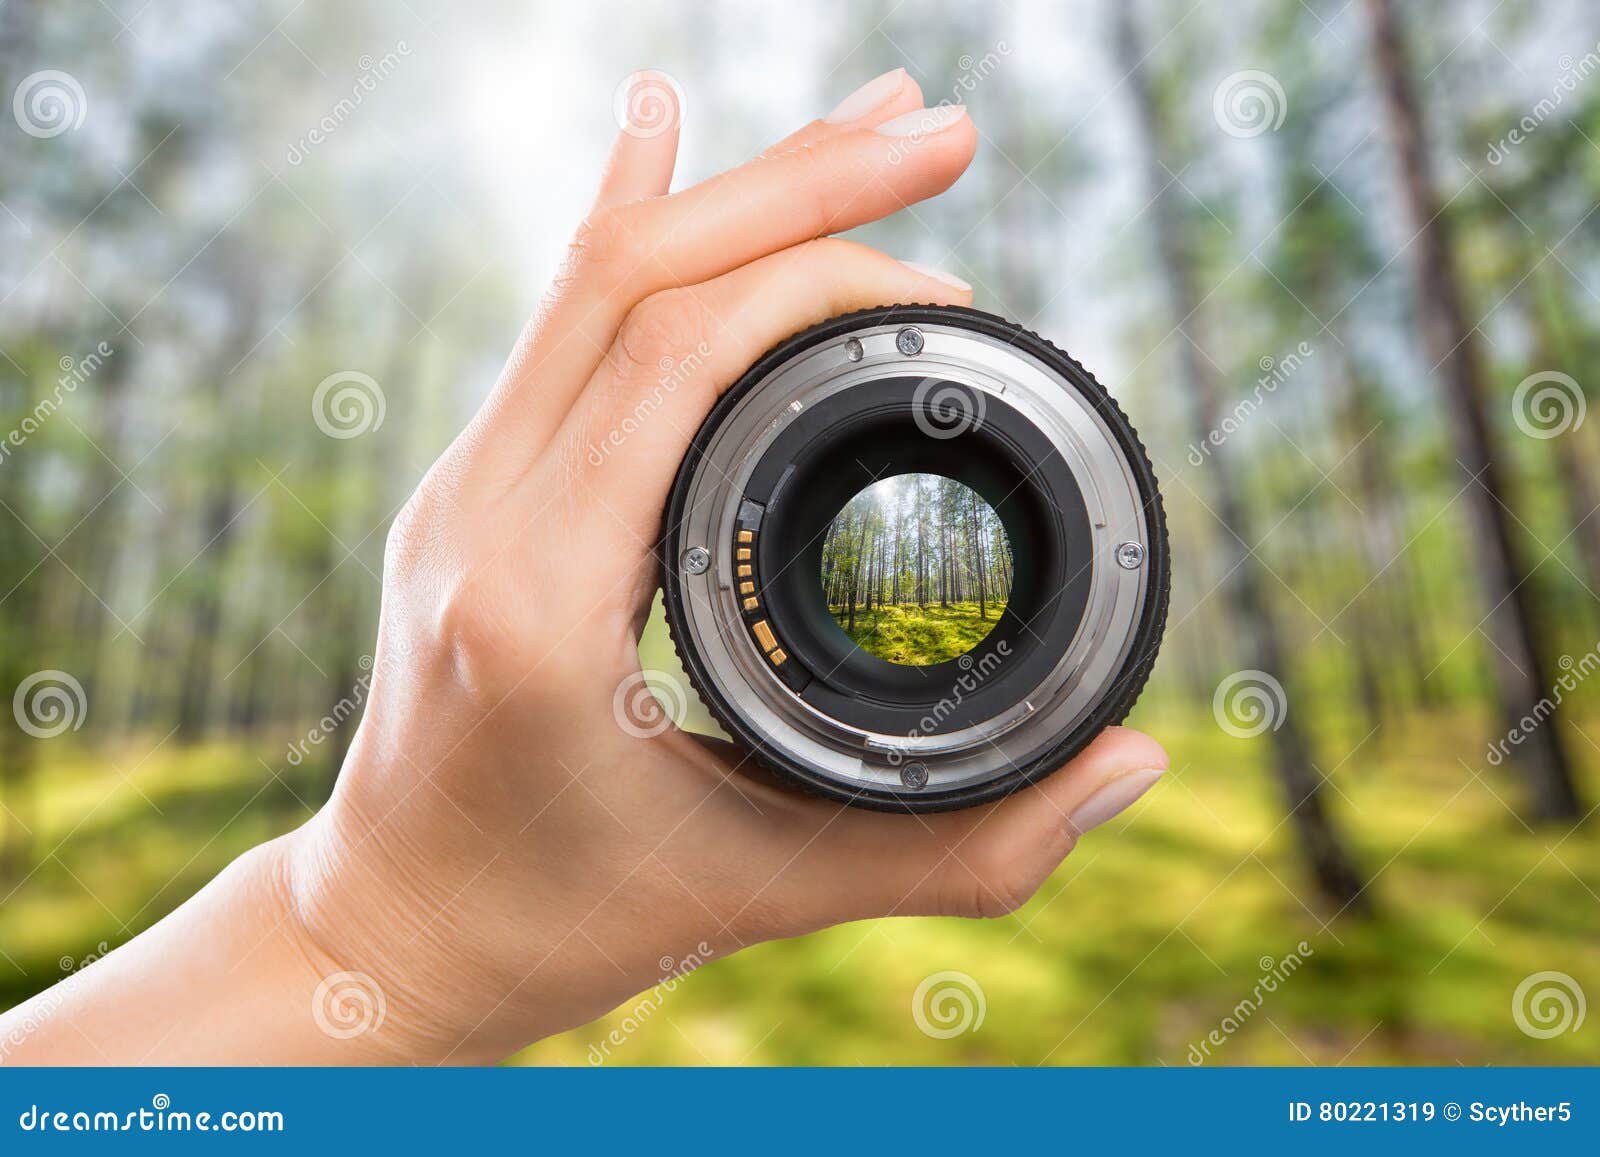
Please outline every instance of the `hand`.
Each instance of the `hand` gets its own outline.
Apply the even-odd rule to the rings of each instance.
[[[778,340],[837,313],[894,302],[969,303],[965,284],[830,236],[944,191],[972,160],[977,132],[961,108],[924,110],[917,85],[897,70],[747,164],[669,196],[678,133],[619,134],[592,211],[487,403],[420,485],[389,534],[376,672],[367,710],[331,801],[314,820],[233,870],[273,894],[275,955],[291,960],[286,1016],[305,1016],[318,983],[334,972],[357,972],[383,993],[384,1022],[350,1041],[296,1035],[266,1059],[493,1061],[537,1038],[592,1020],[685,962],[859,918],[914,914],[1003,915],[1025,902],[1088,828],[1134,800],[1167,763],[1153,740],[1112,728],[1060,774],[993,807],[923,818],[856,811],[771,787],[737,773],[745,754],[674,730],[643,740],[617,725],[615,694],[640,680],[636,643],[660,577],[653,547],[678,461],[720,392]],[[203,1027],[181,1035],[153,1059],[192,1059],[215,1048]]]

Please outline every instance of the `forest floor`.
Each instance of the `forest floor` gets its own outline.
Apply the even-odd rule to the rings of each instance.
[[[970,650],[990,632],[1005,609],[1005,603],[987,603],[981,615],[978,602],[961,602],[944,606],[934,603],[924,608],[914,604],[874,607],[870,613],[857,608],[854,631],[847,628],[847,611],[833,610],[834,617],[848,636],[862,648],[887,661],[914,666],[926,666],[953,659]]]
[[[1527,828],[1514,812],[1522,798],[1508,771],[1485,768],[1474,740],[1489,724],[1470,713],[1416,717],[1363,740],[1364,726],[1322,728],[1317,747],[1330,777],[1329,807],[1372,881],[1373,919],[1336,914],[1312,896],[1267,766],[1267,741],[1226,737],[1203,708],[1189,713],[1147,701],[1133,721],[1164,739],[1174,771],[1132,811],[1090,835],[1022,910],[1001,920],[907,919],[855,923],[716,960],[670,988],[644,993],[603,1019],[529,1048],[517,1063],[592,1064],[612,1031],[603,1059],[618,1064],[1192,1064],[1469,1064],[1594,1063],[1600,1043],[1600,828]],[[20,814],[31,830],[25,863],[0,884],[0,1008],[60,979],[74,961],[122,942],[190,895],[243,849],[302,822],[328,787],[328,769],[286,768],[282,744],[178,746],[150,736],[113,751],[90,752],[59,739],[42,744],[32,798]],[[1513,993],[1524,979],[1543,970],[1568,974],[1592,1006],[1580,1030],[1536,1040],[1512,1016]],[[961,972],[983,991],[983,1025],[945,1040],[925,1035],[912,1015],[913,993],[932,972]],[[1600,757],[1567,721],[1588,804],[1600,799]],[[1299,970],[1241,1013],[1262,977],[1293,953]],[[1225,1043],[1192,1053],[1215,1029]],[[906,818],[883,817],[888,839]],[[1593,716],[1578,721],[1588,735],[1600,734]]]

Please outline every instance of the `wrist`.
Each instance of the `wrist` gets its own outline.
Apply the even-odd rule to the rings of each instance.
[[[306,933],[295,898],[294,875],[297,852],[307,839],[304,827],[241,855],[207,888],[216,892],[208,907],[222,909],[222,923],[240,928],[223,963],[220,988],[223,999],[241,1004],[239,1019],[246,1033],[258,1034],[267,1025],[267,1042],[258,1061],[281,1064],[342,1064],[383,1063],[388,1042],[375,1034],[343,1032],[357,1015],[347,990],[335,1006],[325,1000],[324,985],[332,977],[336,984],[340,967]],[[219,921],[217,912],[203,914],[213,926]]]
[[[289,880],[300,832],[257,847],[234,861],[194,896],[149,929],[0,1018],[0,1028],[22,1026],[5,1058],[23,1064],[188,1065],[233,1063],[280,1064],[378,1063],[398,1058],[388,1039],[343,1040],[337,1022],[317,1010],[318,985],[334,971],[332,964],[303,933]]]
[[[493,1063],[534,1041],[590,1021],[682,966],[725,954],[753,938],[714,918],[687,882],[703,880],[697,862],[674,857],[657,836],[602,840],[574,837],[581,793],[556,790],[546,801],[494,800],[503,754],[490,749],[457,754],[436,776],[415,777],[418,748],[390,738],[382,727],[363,725],[329,805],[290,838],[287,878],[295,929],[321,976],[357,973],[371,991],[352,993],[356,1012],[382,995],[383,1023],[366,1044],[384,1047],[390,1060],[418,1063]],[[735,914],[746,928],[765,908],[746,903]],[[664,855],[676,868],[640,872],[643,861]],[[470,775],[477,786],[470,796],[456,791],[458,774]],[[516,773],[537,776],[541,768],[524,765]],[[619,822],[613,813],[602,815],[604,828]],[[442,812],[440,798],[458,805]],[[562,752],[547,755],[560,766]]]
[[[351,819],[332,803],[308,823],[271,846],[278,854],[277,878],[286,933],[309,978],[305,1007],[328,1040],[332,1063],[489,1063],[505,1055],[472,1047],[478,1014],[466,995],[477,987],[471,961],[459,961],[449,938],[450,923],[427,889],[399,869],[379,840],[351,832]]]

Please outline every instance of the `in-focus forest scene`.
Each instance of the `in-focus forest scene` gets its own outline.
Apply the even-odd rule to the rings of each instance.
[[[954,659],[972,649],[991,631],[1008,603],[1013,576],[1011,548],[999,516],[976,492],[953,479],[937,475],[911,474],[887,477],[867,487],[850,500],[824,531],[820,580],[829,610],[848,637],[865,651],[890,662],[924,667]]]
[[[361,717],[374,645],[385,537],[397,509],[487,393],[588,205],[613,135],[616,88],[637,67],[665,69],[686,94],[678,189],[763,151],[883,70],[905,66],[929,103],[965,103],[981,136],[974,164],[950,191],[851,237],[971,282],[976,305],[1038,331],[1094,372],[1139,430],[1161,484],[1172,542],[1173,596],[1161,657],[1130,721],[1165,743],[1172,770],[1136,807],[1091,834],[1020,911],[997,920],[907,919],[850,924],[721,959],[515,1057],[523,1064],[1524,1065],[1600,1062],[1600,141],[1600,11],[1591,0],[1010,0],[1006,3],[576,4],[490,0],[216,5],[195,0],[11,0],[0,7],[0,694],[0,975],[0,1008],[56,983],[159,920],[248,847],[304,822],[328,796]],[[995,541],[937,542],[926,510],[920,592],[900,516],[842,526],[828,595],[861,632],[943,607],[938,564],[978,545],[987,578],[944,576],[949,603],[994,615]],[[685,727],[714,729],[684,680],[658,609],[639,645],[654,685],[676,684]]]

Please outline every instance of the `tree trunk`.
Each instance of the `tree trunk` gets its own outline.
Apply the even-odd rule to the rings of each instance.
[[[1162,161],[1165,148],[1160,121],[1142,62],[1144,58],[1130,5],[1116,4],[1117,37],[1121,60],[1143,140],[1147,184],[1160,267],[1179,337],[1176,343],[1179,380],[1188,398],[1196,445],[1205,443],[1208,432],[1217,427],[1222,411],[1222,385],[1210,363],[1199,356],[1193,333],[1199,302],[1181,232],[1183,226],[1170,198]],[[1273,767],[1314,882],[1325,899],[1343,910],[1366,911],[1365,885],[1327,813],[1319,777],[1293,710],[1287,710],[1266,734],[1272,745]],[[1210,461],[1216,511],[1226,532],[1218,537],[1226,575],[1225,592],[1231,609],[1241,659],[1248,666],[1281,679],[1287,670],[1277,627],[1261,586],[1258,566],[1241,541],[1250,533],[1228,459],[1218,452]]]
[[[948,528],[944,521],[941,508],[937,518],[938,564],[938,595],[941,606],[947,605],[949,593],[949,569]]]
[[[980,528],[980,517],[978,509],[978,499],[976,493],[970,492],[970,516],[972,529],[973,549],[977,581],[977,590],[980,609],[980,619],[986,619],[986,586],[985,565]]]
[[[1600,488],[1593,463],[1582,442],[1579,428],[1564,431],[1551,440],[1557,471],[1562,480],[1563,495],[1584,571],[1584,581],[1592,598],[1600,598]],[[1537,337],[1536,351],[1541,367],[1584,365],[1583,351],[1570,340],[1570,322],[1565,305],[1553,288],[1550,275],[1541,266],[1533,275],[1528,304]]]
[[[1383,659],[1386,631],[1380,626],[1386,610],[1383,601],[1389,585],[1380,578],[1396,556],[1385,536],[1367,522],[1380,520],[1390,492],[1380,481],[1388,472],[1378,455],[1367,422],[1363,383],[1337,335],[1332,333],[1338,421],[1342,440],[1350,446],[1365,511],[1352,537],[1358,544],[1369,585],[1356,595],[1352,608],[1355,618],[1354,656],[1356,696],[1365,714],[1369,731],[1380,728],[1389,715],[1380,671],[1389,666]]]
[[[858,585],[863,563],[867,531],[866,517],[863,515],[861,531],[855,557],[852,561],[848,614],[847,631],[853,632],[855,628]]]
[[[864,609],[870,617],[875,602],[877,575],[878,544],[876,534],[872,538],[868,556],[865,585],[865,596]]]
[[[1487,610],[1479,629],[1486,631],[1501,718],[1508,728],[1533,711],[1552,684],[1533,605],[1532,577],[1514,542],[1502,470],[1494,455],[1485,408],[1485,388],[1473,326],[1467,322],[1453,257],[1449,222],[1434,188],[1421,112],[1410,81],[1409,66],[1391,0],[1365,0],[1372,28],[1372,49],[1387,108],[1394,149],[1414,230],[1417,267],[1416,288],[1426,347],[1442,387],[1458,466],[1463,470],[1476,565]],[[1529,731],[1510,757],[1527,780],[1533,816],[1543,819],[1574,819],[1582,812],[1557,717]]]
[[[896,516],[894,524],[894,549],[892,569],[892,587],[891,600],[894,605],[899,606],[901,601],[902,538],[901,525],[897,506]]]

